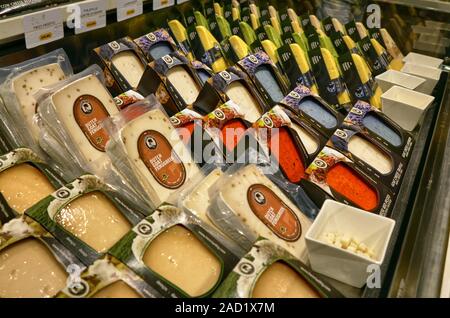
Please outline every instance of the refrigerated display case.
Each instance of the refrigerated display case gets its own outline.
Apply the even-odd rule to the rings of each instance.
[[[416,52],[444,59],[443,72],[433,94],[435,101],[426,111],[419,127],[413,131],[416,141],[409,165],[393,209],[392,217],[396,222],[394,230],[381,271],[381,285],[374,288],[365,287],[358,289],[330,279],[331,283],[346,297],[450,297],[450,128],[450,82],[448,77],[450,68],[449,58],[450,36],[450,2],[434,0],[406,1],[398,0],[360,1],[312,1],[268,1],[277,6],[287,5],[298,9],[299,13],[306,12],[314,13],[319,17],[325,17],[330,14],[338,15],[343,19],[366,19],[371,12],[366,12],[367,5],[376,4],[380,6],[381,18],[381,26],[387,29],[396,41],[405,57],[409,52]],[[166,27],[168,19],[178,17],[192,6],[190,1],[174,6],[156,11],[152,11],[152,1],[144,1],[144,13],[137,17],[120,22],[116,22],[115,1],[107,1],[107,27],[77,35],[65,25],[65,38],[48,44],[27,50],[24,43],[22,22],[23,16],[30,13],[34,8],[22,13],[0,18],[0,67],[17,63],[32,58],[59,48],[65,48],[76,73],[90,65],[92,50],[104,44],[125,36],[129,36],[134,39],[160,27]],[[342,14],[345,6],[349,11]],[[37,8],[34,10],[47,10],[47,8]],[[63,8],[70,4],[62,3]]]

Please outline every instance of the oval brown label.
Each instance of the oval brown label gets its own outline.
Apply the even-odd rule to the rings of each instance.
[[[260,184],[255,184],[248,189],[247,198],[250,207],[255,215],[279,237],[284,240],[292,242],[297,240],[300,238],[302,231],[300,222],[295,212],[291,209],[270,189],[264,185]]]
[[[186,171],[183,164],[175,152],[172,152],[172,147],[168,140],[163,135],[156,131],[152,130],[147,130],[140,135],[138,142],[138,149],[140,157],[155,179],[163,186],[170,189],[175,189],[179,187],[184,183],[186,176]]]
[[[75,120],[93,147],[102,152],[105,152],[105,147],[109,137],[105,129],[101,126],[101,122],[110,116],[108,112],[100,100],[91,95],[82,95],[75,100],[73,110]]]

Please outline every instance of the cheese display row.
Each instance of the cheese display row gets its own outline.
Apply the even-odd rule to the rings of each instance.
[[[272,6],[262,11],[253,4],[246,8],[234,1],[228,17],[217,3],[211,13],[192,11],[180,19],[190,23],[170,20],[168,29],[158,29],[136,39],[121,38],[96,48],[92,53],[93,65],[74,75],[63,49],[7,68],[0,69],[0,114],[5,121],[0,137],[5,140],[0,167],[0,197],[3,213],[0,218],[0,297],[320,297],[342,297],[325,278],[310,268],[306,236],[325,200],[332,199],[384,216],[390,216],[414,146],[414,135],[402,129],[381,111],[380,91],[373,79],[373,75],[398,66],[400,54],[385,30],[378,31],[389,51],[377,42],[378,34],[357,22],[342,26],[336,19],[319,21],[314,15],[298,15],[291,9],[279,12]],[[361,244],[355,250],[365,254],[371,252]]]

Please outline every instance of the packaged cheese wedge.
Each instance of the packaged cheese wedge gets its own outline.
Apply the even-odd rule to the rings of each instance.
[[[74,270],[82,271],[85,265],[67,248],[35,221],[26,215],[23,215],[11,220],[0,227],[0,298],[49,298],[55,296],[65,285],[71,271]]]
[[[340,298],[344,297],[325,280],[319,275],[314,272],[307,266],[286,250],[266,238],[260,237],[250,250],[239,262],[213,295],[213,298]]]
[[[42,125],[65,149],[66,160],[72,160],[82,167],[92,166],[93,173],[103,168],[104,164],[109,162],[105,149],[109,137],[106,131],[101,125],[102,121],[119,112],[114,100],[104,85],[104,81],[101,69],[96,65],[94,65],[66,80],[38,91],[35,96],[39,104],[38,112],[42,120]]]
[[[194,58],[192,52],[191,52],[187,34],[186,29],[179,21],[174,19],[169,21],[168,24],[179,46],[182,51],[190,61],[194,60]]]
[[[305,207],[303,211],[294,203],[276,183],[283,184],[291,191],[295,188],[295,196],[303,192],[300,187],[294,186],[273,176],[269,177],[273,167],[268,167],[252,164],[234,164],[216,184],[216,191],[217,195],[212,207],[209,211],[209,216],[218,227],[244,248],[250,248],[259,235],[265,237],[291,252],[297,258],[307,262],[307,254],[304,235],[312,223],[305,214],[311,212]]]
[[[211,67],[215,72],[219,72],[224,70],[227,68],[227,64],[220,51],[219,44],[214,37],[206,27],[199,25],[196,29],[202,45],[205,52],[210,52],[215,51],[215,53],[210,56],[214,56],[215,59],[211,61]],[[219,57],[215,57],[218,53]]]
[[[117,244],[108,253],[117,259],[128,267],[164,297],[205,297],[212,294],[223,279],[232,269],[245,252],[236,245],[223,240],[217,233],[205,227],[201,219],[173,205],[163,204],[150,215],[138,224]]]
[[[49,53],[27,61],[0,69],[0,95],[3,100],[5,108],[0,110],[8,112],[13,121],[10,125],[15,126],[15,130],[19,131],[23,135],[24,143],[19,146],[33,147],[36,150],[39,138],[39,131],[37,111],[38,107],[34,94],[41,88],[45,86],[52,85],[64,80],[73,74],[69,59],[63,49],[59,49]]]
[[[106,124],[113,140],[110,145],[108,144],[107,150],[117,170],[121,172],[123,178],[128,179],[133,186],[142,187],[153,206],[158,206],[167,200],[169,196],[188,183],[191,178],[200,171],[197,164],[193,162],[190,151],[186,146],[171,123],[168,117],[154,97],[150,100],[142,101],[128,107],[112,118],[110,122]]]

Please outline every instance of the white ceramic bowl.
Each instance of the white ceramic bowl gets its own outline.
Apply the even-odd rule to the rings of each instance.
[[[412,52],[405,57],[404,56],[403,62],[421,65],[435,68],[439,68],[443,63],[443,60],[441,59],[425,55]]]
[[[386,92],[381,97],[383,112],[405,130],[411,131],[415,129],[426,109],[431,105],[435,98],[432,96],[417,92],[398,86],[394,86]]]
[[[389,241],[395,225],[395,221],[391,219],[343,204],[332,200],[326,200],[318,216],[306,234],[306,242],[311,266],[314,271],[355,287],[360,288],[364,286],[370,273],[370,265],[381,266],[384,260]],[[375,255],[374,259],[339,248],[326,242],[322,237],[324,233],[337,232],[350,236],[363,243],[373,250]]]
[[[420,86],[419,86],[418,90],[425,94],[431,95],[440,78],[442,72],[440,69],[421,65],[419,64],[406,63],[401,70],[404,73],[420,77],[427,81]]]
[[[422,84],[423,84],[427,81],[420,77],[415,76],[404,73],[399,71],[393,70],[389,70],[375,77],[378,84],[383,92],[387,92],[391,87],[396,86],[401,86],[412,90],[416,90],[420,89]]]

